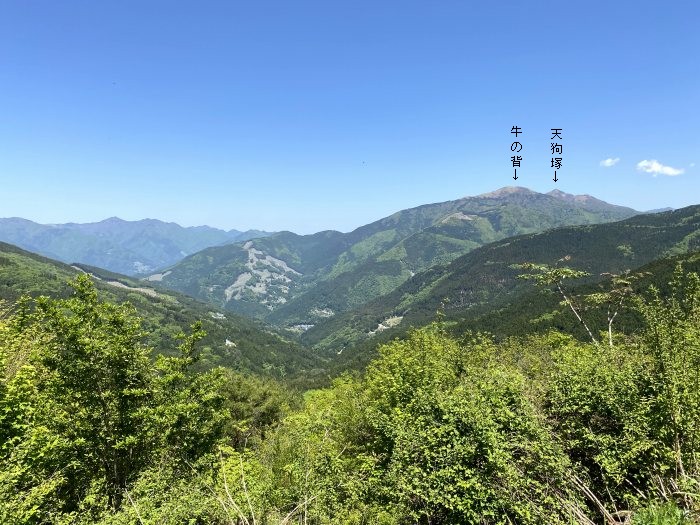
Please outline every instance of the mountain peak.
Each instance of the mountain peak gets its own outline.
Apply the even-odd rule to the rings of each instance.
[[[576,195],[568,193],[556,189],[547,193],[547,195],[563,200],[571,202],[583,202],[596,201],[600,200],[587,194],[580,195]]]
[[[555,189],[551,191],[546,194],[556,197],[564,198],[567,197],[574,197],[574,195],[570,194],[569,194],[558,189]]]
[[[113,216],[98,222],[104,224],[119,224],[127,222],[127,221],[115,216]]]
[[[507,186],[496,190],[478,195],[478,197],[495,198],[499,198],[508,196],[516,194],[527,195],[537,193],[527,188],[515,186]]]

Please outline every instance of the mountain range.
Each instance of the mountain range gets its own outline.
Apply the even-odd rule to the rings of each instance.
[[[542,194],[523,188],[509,187],[485,194],[404,210],[350,232],[324,231],[309,236],[286,232],[225,232],[210,227],[186,228],[158,221],[130,222],[112,219],[88,225],[43,226],[19,219],[1,220],[2,227],[25,245],[41,240],[62,250],[64,260],[75,261],[92,252],[71,252],[61,241],[92,239],[95,259],[100,257],[99,246],[112,246],[109,261],[129,261],[135,251],[120,248],[134,244],[148,255],[149,241],[160,247],[180,243],[181,248],[196,249],[198,244],[223,242],[227,244],[210,246],[139,279],[81,262],[66,264],[0,242],[0,300],[13,301],[22,294],[64,296],[68,293],[67,280],[82,272],[92,275],[101,294],[112,302],[132,302],[153,335],[149,343],[158,351],[173,351],[175,334],[200,318],[209,334],[205,340],[203,366],[221,365],[261,373],[288,375],[308,385],[323,379],[328,374],[364,365],[380,343],[434,320],[437,310],[457,332],[483,328],[499,336],[536,330],[540,318],[575,333],[577,329],[560,309],[555,297],[544,298],[528,283],[518,279],[513,263],[530,262],[552,264],[566,256],[568,265],[591,273],[573,284],[583,290],[605,280],[603,274],[651,265],[652,271],[668,275],[674,255],[697,267],[700,247],[700,205],[652,214],[612,205],[586,195],[571,195],[558,191]]]
[[[66,263],[80,263],[92,265],[127,275],[145,274],[177,262],[186,256],[208,247],[265,236],[270,233],[256,230],[241,231],[235,230],[225,231],[207,226],[183,227],[178,224],[151,219],[128,221],[114,217],[94,223],[39,224],[22,218],[0,218],[0,240]]]
[[[417,274],[436,266],[445,265],[480,246],[520,234],[536,233],[560,226],[604,223],[628,218],[639,213],[633,209],[609,204],[588,195],[571,195],[557,190],[544,194],[518,187],[507,187],[490,193],[403,210],[348,233],[325,231],[310,235],[281,232],[262,238],[208,248],[187,257],[170,267],[147,278],[152,281],[223,308],[267,321],[278,326],[301,332],[344,312],[357,308],[378,297],[391,292]]]

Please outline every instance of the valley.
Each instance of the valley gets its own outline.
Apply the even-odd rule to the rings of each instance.
[[[309,236],[283,232],[207,247],[145,277],[133,278],[76,260],[70,267],[3,244],[17,258],[21,252],[25,267],[47,266],[11,277],[9,273],[18,261],[5,264],[5,287],[0,297],[13,301],[21,291],[47,295],[68,293],[64,282],[77,272],[89,272],[106,298],[133,302],[156,338],[150,341],[156,349],[165,349],[177,330],[170,318],[183,330],[184,319],[203,319],[208,326],[205,366],[224,365],[259,372],[266,370],[305,384],[322,383],[345,369],[365,366],[378,344],[435,320],[437,312],[462,331],[482,326],[499,337],[510,334],[503,316],[517,305],[533,293],[528,284],[518,280],[514,264],[528,262],[552,264],[566,255],[573,266],[591,274],[576,285],[599,282],[604,274],[632,270],[658,259],[699,250],[700,212],[697,207],[648,214],[606,203],[588,195],[572,195],[556,190],[544,195],[524,188],[508,187],[481,195],[408,209],[347,233],[326,230]],[[115,246],[125,234],[119,228],[111,234],[98,225],[103,242]],[[196,230],[203,238],[190,244],[213,242],[213,228]],[[170,235],[180,238],[184,230],[169,224]],[[139,224],[109,220],[130,231]],[[262,353],[256,339],[267,340]],[[177,241],[162,233],[165,244]],[[29,275],[43,275],[33,283]]]

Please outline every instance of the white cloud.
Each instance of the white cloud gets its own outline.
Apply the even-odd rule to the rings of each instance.
[[[694,162],[693,162],[689,164],[689,167],[695,167],[696,163]]]
[[[608,158],[601,161],[600,162],[600,166],[605,167],[611,167],[617,164],[620,160],[620,158]]]
[[[654,177],[660,174],[668,176],[676,176],[684,173],[684,169],[679,169],[668,166],[662,164],[656,160],[641,160],[637,165],[637,169],[644,172],[648,173],[652,173]]]

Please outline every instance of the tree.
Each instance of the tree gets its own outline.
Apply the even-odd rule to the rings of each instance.
[[[585,329],[594,344],[599,345],[598,341],[594,336],[591,330],[581,315],[581,307],[575,304],[573,297],[567,292],[563,283],[568,279],[578,279],[591,275],[586,272],[565,267],[551,266],[546,264],[526,263],[511,266],[517,269],[526,270],[530,272],[517,276],[522,279],[534,280],[539,287],[547,289],[554,286],[581,324]],[[558,263],[570,260],[570,256],[559,259]]]
[[[610,348],[613,346],[613,333],[612,329],[613,323],[627,303],[634,292],[632,285],[635,281],[648,274],[644,273],[631,274],[628,269],[620,274],[606,273],[601,275],[609,278],[609,289],[600,292],[588,294],[583,298],[586,302],[604,309],[606,313],[608,339]]]

